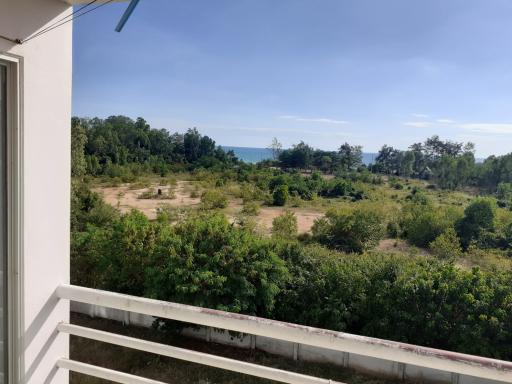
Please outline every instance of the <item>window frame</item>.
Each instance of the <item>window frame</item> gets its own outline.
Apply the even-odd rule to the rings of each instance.
[[[6,170],[7,200],[7,256],[5,274],[7,288],[4,312],[7,338],[4,342],[4,350],[6,354],[4,358],[4,366],[7,376],[4,380],[5,384],[17,384],[21,383],[23,368],[23,331],[24,327],[23,318],[23,276],[22,272],[23,260],[23,173],[22,160],[23,156],[22,101],[22,57],[0,53],[0,63],[7,67],[7,115],[6,152],[7,166]]]

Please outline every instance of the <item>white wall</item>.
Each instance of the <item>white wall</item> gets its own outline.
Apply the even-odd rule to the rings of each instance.
[[[23,353],[25,382],[34,384],[67,383],[67,372],[54,369],[57,357],[67,357],[69,344],[66,335],[57,335],[55,327],[58,322],[68,320],[69,308],[67,303],[57,301],[53,296],[56,285],[69,281],[70,127],[71,107],[72,27],[70,23],[22,45],[16,45],[0,39],[0,54],[12,54],[22,58],[22,128],[24,137],[23,150],[23,247],[22,285],[24,293],[22,306],[24,338]],[[70,12],[70,7],[60,0],[0,0],[0,35],[16,38],[25,38]]]

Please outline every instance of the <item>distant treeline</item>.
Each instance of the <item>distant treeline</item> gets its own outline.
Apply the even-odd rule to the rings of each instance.
[[[153,129],[143,118],[131,119],[125,116],[112,116],[105,119],[87,119],[73,118],[72,123],[73,148],[85,148],[84,151],[73,151],[73,176],[90,175],[95,176],[126,177],[151,172],[164,176],[171,171],[188,170],[199,168],[227,169],[241,164],[232,151],[225,151],[209,137],[201,134],[194,128],[184,133],[171,133],[165,129]],[[270,146],[275,158],[261,163],[293,170],[319,170],[326,173],[345,174],[366,168],[374,173],[430,180],[442,189],[455,189],[467,186],[476,186],[492,193],[504,187],[499,184],[512,183],[512,153],[501,156],[491,156],[481,163],[475,162],[474,143],[443,141],[437,136],[433,136],[422,143],[414,143],[406,150],[400,150],[384,144],[373,163],[367,167],[362,162],[362,147],[345,143],[340,146],[338,151],[327,151],[316,149],[303,142],[284,150],[276,138]]]
[[[438,187],[445,189],[454,189],[465,186],[477,186],[492,192],[496,191],[501,183],[512,183],[512,154],[501,156],[490,156],[482,163],[476,163],[474,154],[475,148],[474,143],[468,143],[444,141],[437,136],[433,136],[422,143],[413,143],[408,150],[400,150],[384,144],[375,159],[375,163],[368,166],[369,170],[376,173],[405,177],[419,178],[435,182]],[[274,142],[272,148],[279,165],[285,168],[300,169],[316,169],[331,173],[343,173],[357,171],[364,167],[362,160],[362,147],[351,145],[347,143],[341,145],[338,151],[326,151],[315,149],[303,142],[296,145],[289,149],[281,149],[278,142]]]
[[[210,168],[208,167],[231,165],[237,163],[237,159],[232,151],[225,151],[209,137],[201,134],[194,128],[188,130],[185,134],[177,133],[172,134],[164,129],[152,129],[143,118],[139,118],[135,121],[125,116],[112,116],[105,119],[87,119],[73,118],[72,123],[73,149],[84,148],[84,151],[73,151],[73,176],[90,175],[107,175],[113,177],[121,177],[129,173],[155,172],[164,176],[172,170],[185,169],[189,166]]]

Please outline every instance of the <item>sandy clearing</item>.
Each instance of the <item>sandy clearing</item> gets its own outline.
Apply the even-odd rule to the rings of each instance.
[[[294,213],[297,218],[298,230],[299,234],[310,232],[315,220],[325,215],[319,212],[311,211],[298,208],[289,208],[288,210]],[[259,225],[266,230],[270,231],[272,227],[272,223],[273,219],[283,214],[285,209],[281,207],[262,207],[260,213],[256,218]]]
[[[128,212],[132,209],[136,209],[142,212],[150,219],[156,219],[158,208],[162,206],[167,205],[174,207],[183,207],[198,208],[200,204],[200,198],[191,198],[190,193],[194,187],[194,183],[189,181],[178,181],[177,185],[173,188],[176,197],[173,199],[139,199],[138,196],[151,188],[157,189],[161,189],[164,194],[168,192],[171,187],[168,185],[162,186],[154,182],[149,188],[137,189],[130,189],[130,185],[126,184],[116,187],[101,187],[92,189],[101,195],[106,203],[118,208],[123,213]],[[315,220],[323,216],[323,213],[301,208],[286,208],[296,214],[299,234],[310,232]],[[266,233],[270,233],[273,219],[283,214],[286,209],[282,207],[270,207],[262,206],[259,215],[255,218],[259,227]],[[243,207],[241,199],[231,199],[225,213],[233,220],[235,216],[239,214]]]
[[[136,189],[130,189],[128,184],[117,187],[106,187],[94,188],[93,190],[103,196],[104,201],[113,206],[118,208],[123,212],[127,212],[134,208],[139,210],[145,214],[149,219],[155,219],[157,214],[157,209],[164,205],[169,205],[173,207],[191,207],[199,205],[201,198],[190,198],[190,192],[192,189],[192,183],[187,181],[178,181],[176,186],[173,188],[176,197],[173,199],[139,199],[138,196],[151,188],[157,189],[161,189],[164,194],[168,192],[171,187],[169,185],[161,186],[158,184],[152,184],[150,188]]]

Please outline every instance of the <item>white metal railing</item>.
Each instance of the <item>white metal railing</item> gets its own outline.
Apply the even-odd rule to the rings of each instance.
[[[512,383],[512,363],[498,360],[423,347],[396,342],[315,328],[250,316],[126,295],[105,291],[69,285],[61,285],[57,290],[57,296],[62,299],[95,305],[194,324],[218,328],[339,351],[442,371],[472,376],[482,379]],[[193,351],[69,324],[60,324],[57,331],[95,340],[219,368],[291,384],[327,384],[336,382],[328,380]],[[126,384],[163,384],[157,381],[145,379],[65,359],[61,359],[57,365],[62,368]]]

